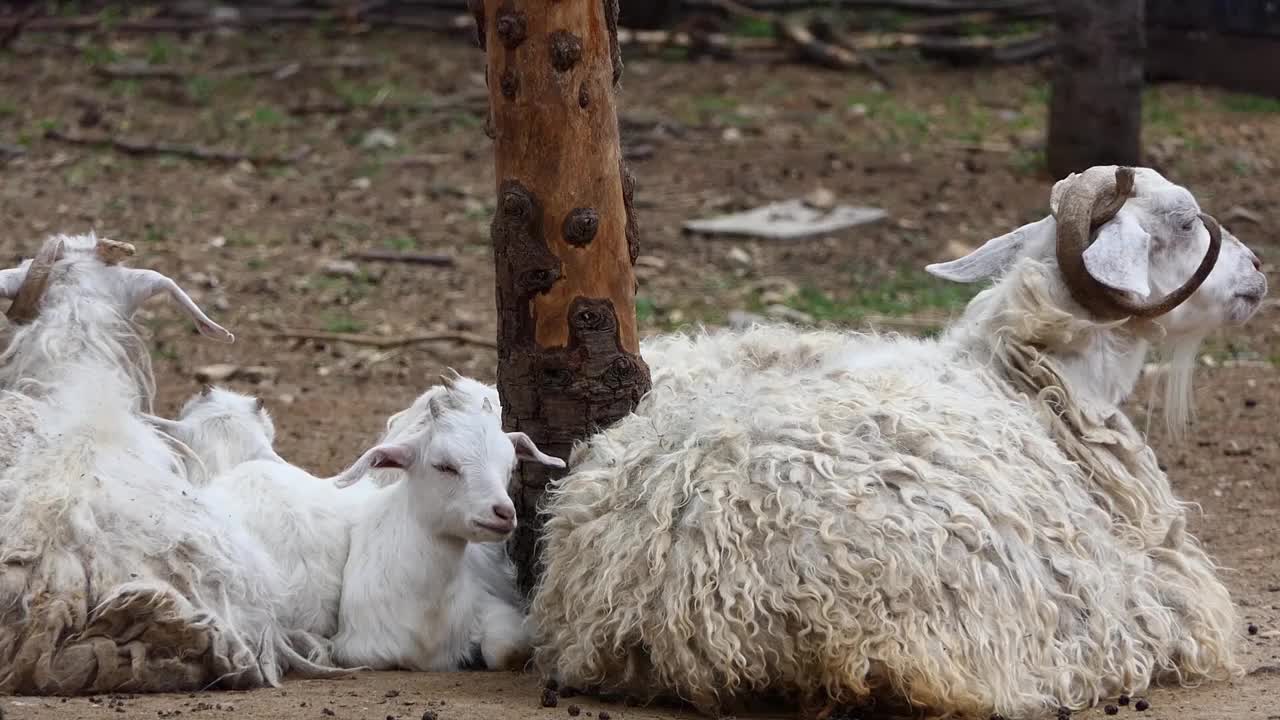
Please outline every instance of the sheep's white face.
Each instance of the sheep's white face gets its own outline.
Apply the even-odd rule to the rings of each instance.
[[[565,467],[563,460],[543,454],[525,433],[507,433],[503,431],[500,416],[486,398],[477,408],[462,392],[451,398],[446,392],[429,403],[430,422],[413,435],[385,443],[369,450],[351,467],[335,478],[335,484],[344,487],[359,481],[373,468],[394,468],[404,471],[404,481],[413,484],[416,496],[426,501],[418,509],[436,533],[472,542],[498,542],[509,536],[517,528],[516,511],[509,493],[511,476],[519,460],[532,460],[554,467]]]
[[[273,420],[262,399],[214,386],[206,386],[200,393],[193,396],[185,403],[178,417],[178,422],[189,427],[194,435],[200,429],[212,423],[225,423],[242,429],[247,433],[258,436],[263,443],[269,446],[273,444],[276,432]]]
[[[82,236],[61,236],[61,252],[51,274],[51,281],[41,304],[48,305],[70,296],[80,299],[90,298],[108,305],[125,318],[130,318],[144,302],[159,294],[167,294],[192,321],[204,336],[222,342],[233,342],[233,335],[210,319],[173,280],[155,271],[125,267],[116,263],[128,256],[117,250],[123,244],[106,244],[91,234]],[[17,267],[0,271],[0,297],[14,298],[31,264],[29,259]],[[104,262],[104,256],[111,256],[112,263]]]
[[[1200,206],[1192,194],[1149,168],[1135,168],[1135,194],[1113,218],[1097,229],[1095,239],[1083,255],[1087,271],[1102,284],[1148,302],[1165,297],[1190,279],[1206,254],[1210,243],[1208,231],[1198,217]],[[1171,336],[1201,336],[1224,324],[1242,324],[1256,312],[1268,289],[1258,256],[1224,229],[1220,255],[1210,276],[1188,300],[1158,320]],[[933,275],[960,282],[972,282],[999,276],[1020,258],[1029,257],[1050,261],[1055,257],[1055,220],[1050,216],[990,241],[964,258],[926,267]],[[1055,207],[1062,184],[1055,185],[1051,206]]]

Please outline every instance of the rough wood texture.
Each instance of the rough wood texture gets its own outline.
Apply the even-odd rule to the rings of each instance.
[[[1060,32],[1053,75],[1047,158],[1049,170],[1056,179],[1095,165],[1140,165],[1141,105],[1145,45],[1143,0],[1058,0],[1056,7]]]
[[[478,23],[477,40],[486,49],[490,105],[488,129],[495,141],[498,200],[492,230],[496,266],[499,325],[498,383],[507,429],[527,432],[545,452],[567,459],[573,443],[629,413],[650,385],[649,370],[639,355],[635,310],[633,265],[638,251],[638,231],[632,209],[634,182],[622,161],[613,89],[623,70],[616,36],[618,0],[550,2],[543,0],[471,0],[471,10]],[[521,588],[528,593],[540,572],[536,543],[542,529],[537,508],[550,472],[531,463],[518,471],[513,494],[520,524],[510,549],[519,567]]]
[[[1150,28],[1148,32],[1148,53],[1146,59],[1146,78],[1152,82],[1175,81],[1195,83],[1234,91],[1280,98],[1280,52],[1280,39],[1160,28]]]

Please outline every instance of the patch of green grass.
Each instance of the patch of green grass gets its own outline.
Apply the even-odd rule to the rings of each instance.
[[[201,105],[207,105],[210,101],[214,93],[214,81],[206,75],[195,75],[188,79],[185,84],[186,95],[195,103]]]
[[[121,55],[108,46],[104,45],[94,45],[90,44],[85,46],[82,50],[82,55],[85,62],[91,66],[101,66],[119,62]]]
[[[1245,113],[1280,113],[1280,99],[1255,95],[1239,93],[1226,94],[1222,99],[1222,107],[1230,112]]]
[[[1044,148],[1036,148],[1034,149],[1024,149],[1020,150],[1015,154],[1013,163],[1015,168],[1021,173],[1028,175],[1034,175],[1039,174],[1047,169],[1047,157]]]
[[[178,53],[178,49],[174,42],[167,37],[161,36],[150,41],[147,46],[146,55],[147,63],[151,65],[166,65],[171,63],[173,59]]]
[[[118,96],[129,98],[133,98],[139,95],[141,91],[141,83],[138,79],[132,78],[117,78],[110,81],[108,87],[111,93]]]
[[[18,105],[11,100],[0,98],[0,117],[7,117],[16,116],[19,111]]]
[[[658,52],[658,58],[663,61],[670,62],[684,62],[688,60],[689,54],[688,48],[673,46],[663,46]]]
[[[250,258],[245,262],[248,269],[257,271],[264,268],[268,265],[265,260],[261,258]]]
[[[267,106],[261,106],[254,109],[251,117],[253,122],[266,127],[276,127],[282,125],[286,122],[286,117],[284,113],[275,107]]]
[[[143,238],[146,242],[153,243],[161,242],[165,240],[167,234],[164,230],[153,225],[148,224],[145,228]]]
[[[348,314],[329,313],[324,320],[324,328],[326,332],[341,333],[357,333],[361,332],[365,329],[365,325],[353,317]]]
[[[395,236],[385,240],[385,245],[390,249],[401,252],[405,252],[415,250],[418,245],[417,240],[411,236]]]
[[[775,34],[772,22],[761,18],[747,17],[741,17],[735,23],[732,32],[737,35],[745,37],[762,38],[772,38]]]
[[[335,85],[335,92],[344,102],[353,106],[364,106],[384,102],[397,93],[393,85],[387,84],[361,84],[348,81],[338,81]]]
[[[651,298],[641,296],[637,296],[635,300],[635,305],[637,320],[640,324],[647,324],[653,322],[657,314],[657,306]]]
[[[953,311],[962,309],[979,290],[972,286],[949,283],[917,271],[901,271],[882,283],[870,284],[846,297],[837,297],[811,286],[805,286],[786,301],[787,305],[810,316],[820,323],[855,324],[870,315],[897,317],[914,315],[927,311]],[[762,309],[757,301],[756,311]]]
[[[1165,95],[1158,89],[1148,89],[1143,93],[1142,106],[1143,122],[1144,126],[1163,129],[1174,134],[1182,135],[1185,131],[1181,113],[1170,105]]]

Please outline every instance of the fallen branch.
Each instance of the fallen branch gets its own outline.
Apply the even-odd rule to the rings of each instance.
[[[309,148],[304,148],[288,156],[268,155],[219,150],[201,147],[159,142],[147,142],[103,136],[91,136],[73,135],[57,130],[47,130],[44,136],[47,139],[76,145],[109,149],[135,156],[156,155],[170,155],[205,161],[233,164],[246,161],[259,165],[282,165],[294,163],[306,156],[310,152]]]
[[[366,104],[357,104],[346,102],[305,103],[291,106],[287,109],[288,114],[301,116],[323,114],[348,114],[359,110],[384,114],[401,112],[414,113],[426,113],[459,110],[473,111],[478,114],[488,109],[488,93],[461,93],[456,95],[444,96],[425,101],[401,102],[374,102]]]
[[[453,16],[446,19],[438,17],[409,17],[393,14],[372,12],[361,15],[329,10],[291,9],[251,9],[235,16],[200,19],[159,18],[133,19],[120,19],[101,14],[75,17],[34,17],[26,21],[19,17],[0,17],[0,37],[4,37],[15,30],[36,33],[62,32],[161,33],[165,32],[182,33],[207,32],[222,29],[241,29],[287,23],[311,24],[321,22],[336,22],[409,28],[453,34],[467,27],[460,16]]]
[[[864,69],[871,73],[883,84],[888,84],[880,70],[850,47],[825,41],[803,26],[786,20],[774,14],[746,7],[736,0],[705,0],[709,4],[715,6],[731,16],[769,23],[779,39],[791,47],[798,56],[812,63],[828,68],[841,70]]]
[[[334,69],[358,69],[370,67],[376,63],[366,58],[347,58],[340,57],[265,63],[212,69],[184,68],[172,66],[152,65],[140,62],[104,65],[95,68],[95,73],[112,78],[156,79],[183,80],[199,75],[227,78],[270,76],[277,80],[285,79],[305,70]]]
[[[345,258],[349,260],[389,262],[408,264],[447,267],[455,266],[456,262],[454,258],[448,255],[412,253],[378,250],[370,250],[346,254]]]
[[[397,348],[417,344],[436,342],[455,342],[466,345],[474,345],[494,349],[498,347],[496,340],[471,334],[456,332],[430,333],[397,337],[386,337],[362,334],[325,332],[294,329],[283,329],[272,334],[278,338],[329,341],[383,348]]]

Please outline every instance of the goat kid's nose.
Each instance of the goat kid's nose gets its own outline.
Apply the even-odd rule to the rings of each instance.
[[[1251,260],[1255,270],[1262,271],[1262,262],[1258,254],[1254,251],[1250,250]]]
[[[493,505],[492,509],[493,513],[499,518],[505,521],[511,521],[515,519],[515,511],[513,506],[504,504]]]

